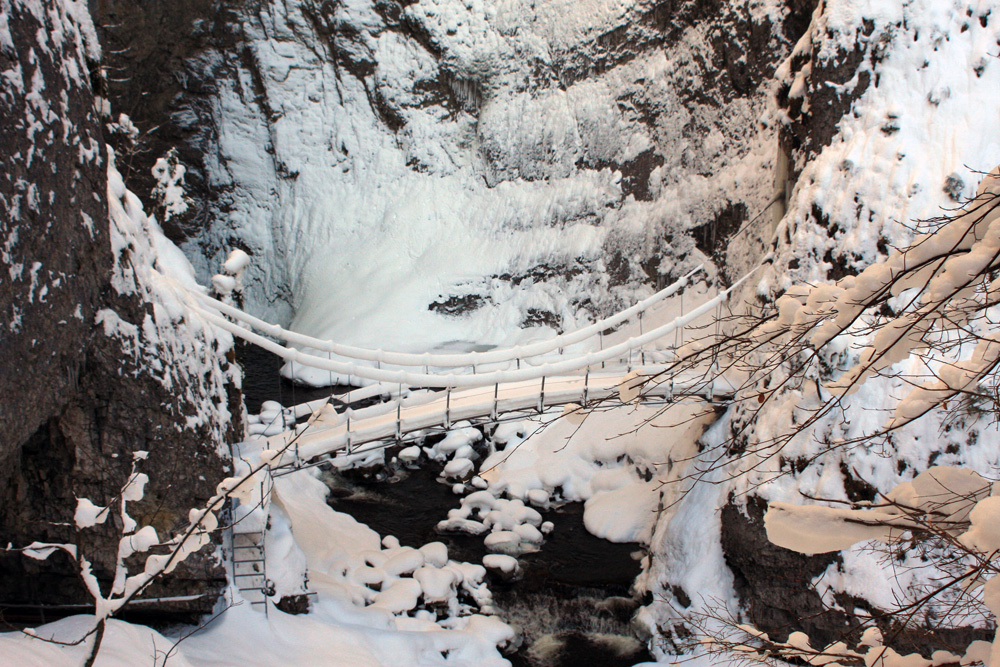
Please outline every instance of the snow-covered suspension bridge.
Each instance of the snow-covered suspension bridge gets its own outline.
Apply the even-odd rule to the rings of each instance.
[[[733,388],[706,368],[681,374],[668,371],[675,356],[673,349],[650,349],[672,336],[675,342],[683,340],[683,328],[713,312],[718,322],[723,304],[746,277],[696,308],[644,332],[643,315],[672,296],[681,294],[701,266],[671,285],[631,307],[588,326],[540,342],[479,352],[457,353],[406,353],[356,347],[302,335],[260,320],[231,305],[192,291],[199,303],[193,308],[208,321],[285,359],[290,364],[319,369],[350,381],[369,385],[346,394],[348,403],[385,395],[394,396],[393,400],[360,409],[335,410],[333,397],[293,407],[289,430],[270,436],[263,456],[275,474],[296,470],[339,454],[356,455],[450,429],[454,422],[494,423],[559,406],[575,406],[625,404],[636,400],[670,402],[696,394],[704,401],[728,400]],[[605,334],[630,321],[637,322],[638,333],[606,346]],[[596,350],[567,355],[566,349],[589,341]],[[283,346],[267,337],[282,340],[303,349]],[[296,424],[298,419],[308,417],[304,424]]]

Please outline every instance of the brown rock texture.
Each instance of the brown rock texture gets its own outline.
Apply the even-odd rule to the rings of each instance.
[[[18,76],[4,78],[0,98],[0,236],[2,243],[0,282],[0,381],[4,394],[0,407],[0,542],[17,546],[39,541],[77,544],[104,581],[112,577],[120,525],[113,519],[97,529],[76,530],[72,520],[78,497],[104,506],[114,500],[129,472],[134,451],[150,452],[140,469],[151,478],[143,502],[131,504],[130,513],[141,525],[154,525],[163,540],[187,522],[187,512],[211,496],[226,467],[220,451],[238,426],[239,396],[229,381],[226,343],[183,317],[168,316],[155,288],[145,281],[156,258],[142,229],[133,238],[109,226],[108,161],[98,108],[105,103],[93,93],[98,54],[89,18],[79,5],[62,0],[4,1],[0,4],[12,43],[0,42],[0,68]],[[59,555],[41,563],[16,554],[0,555],[0,606],[14,612],[28,607],[87,603],[88,598],[69,559]],[[195,601],[173,606],[173,611],[210,611],[225,576],[208,548],[170,578],[149,589],[147,596],[203,595]]]

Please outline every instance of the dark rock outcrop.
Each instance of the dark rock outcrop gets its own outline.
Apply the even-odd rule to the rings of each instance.
[[[900,617],[878,608],[866,600],[841,593],[834,596],[835,606],[826,605],[811,582],[841,558],[839,553],[803,555],[772,544],[767,538],[763,521],[767,505],[761,498],[751,495],[743,509],[732,501],[722,509],[722,544],[727,564],[733,573],[735,587],[751,624],[777,641],[785,641],[791,632],[806,632],[813,646],[826,646],[837,641],[844,641],[853,646],[860,640],[861,631],[875,622],[891,647],[903,654],[918,653],[927,657],[941,649],[961,655],[973,641],[990,641],[995,633],[989,628],[964,627],[956,628],[931,625],[933,616],[924,619],[924,625],[913,619],[903,625]]]
[[[103,49],[102,67],[107,74],[106,88],[116,113],[125,112],[139,131],[134,145],[126,145],[109,136],[109,141],[120,154],[119,167],[128,186],[141,198],[147,211],[155,211],[156,201],[151,195],[156,183],[151,170],[156,161],[173,150],[186,169],[184,181],[185,192],[192,204],[186,212],[163,221],[164,233],[178,243],[193,235],[204,224],[218,193],[210,182],[205,163],[219,131],[211,119],[217,80],[225,76],[226,63],[220,52],[236,53],[238,36],[233,6],[223,0],[184,0],[168,3],[127,0],[90,0],[89,4]]]
[[[845,636],[850,627],[843,612],[826,608],[818,593],[812,587],[812,581],[837,559],[837,554],[805,556],[775,545],[768,540],[762,523],[767,504],[756,496],[748,500],[745,510],[730,502],[722,510],[722,545],[727,564],[733,573],[736,592],[745,605],[750,622],[777,641],[784,641],[791,631],[805,631],[816,644],[824,646]]]
[[[0,93],[0,191],[0,236],[3,240],[0,306],[2,317],[0,381],[5,397],[0,403],[0,458],[6,459],[66,403],[66,393],[75,390],[85,359],[85,344],[93,329],[93,322],[109,277],[111,250],[107,227],[106,166],[102,133],[86,68],[97,64],[86,60],[71,31],[58,42],[54,36],[53,16],[31,10],[27,4],[5,0],[2,5],[14,43],[0,47],[0,70],[19,72],[20,82],[7,79]],[[33,78],[42,84],[41,90],[34,87]],[[40,36],[49,43],[37,43]]]
[[[120,526],[114,519],[97,528],[77,531],[72,520],[78,497],[103,505],[111,503],[127,478],[135,451],[149,452],[139,469],[151,478],[143,501],[130,504],[129,514],[141,525],[153,525],[163,539],[188,522],[187,512],[211,496],[226,467],[218,451],[239,421],[239,395],[228,385],[224,345],[184,320],[167,317],[153,290],[139,283],[154,261],[148,238],[133,239],[109,226],[107,154],[98,109],[105,103],[92,92],[98,55],[89,20],[60,0],[4,0],[1,5],[13,44],[0,44],[0,69],[16,72],[20,79],[6,78],[0,96],[0,234],[2,239],[0,381],[5,393],[0,405],[0,542],[23,546],[35,541],[77,544],[104,582],[113,576]],[[0,607],[79,604],[89,601],[71,560],[59,554],[41,563],[12,553],[0,555]],[[187,595],[203,596],[173,607],[174,611],[209,612],[225,576],[207,549],[147,592],[147,597]]]

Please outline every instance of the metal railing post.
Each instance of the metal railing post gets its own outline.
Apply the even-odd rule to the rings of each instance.
[[[396,435],[395,433],[397,444],[401,439],[402,432],[401,429],[401,414],[402,392],[402,387],[400,383],[399,390],[399,395],[397,399],[397,410],[396,431]]]
[[[541,387],[538,405],[538,411],[540,415],[544,410],[544,399],[545,391],[544,393],[545,385],[545,376],[542,376],[541,381]]]
[[[683,333],[683,327],[684,327],[683,323],[676,329],[675,338],[675,348],[679,348],[683,343],[684,338]],[[684,291],[681,291],[680,298],[680,308],[681,312],[680,315],[682,319],[684,315]]]
[[[451,430],[450,406],[451,394],[452,388],[447,386],[446,391],[446,400],[445,421],[444,426],[446,430]]]
[[[639,335],[642,336],[643,334],[643,311],[638,312]],[[645,353],[644,348],[640,348],[641,360],[641,364],[645,366]]]
[[[346,418],[346,447],[349,457],[352,453],[352,443],[351,420],[351,408],[349,407],[345,410]]]
[[[604,334],[602,329],[599,333],[599,337],[600,351],[604,352],[603,351],[604,347],[603,344],[603,340]],[[605,362],[603,359],[601,362],[601,368],[604,369],[605,367]]]
[[[493,406],[491,414],[491,419],[494,423],[498,421],[498,399],[499,383],[496,383],[494,390],[494,399]]]

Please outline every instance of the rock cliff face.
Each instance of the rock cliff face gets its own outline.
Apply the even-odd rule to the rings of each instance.
[[[158,214],[168,238],[178,243],[199,232],[218,209],[219,190],[205,171],[218,140],[219,127],[213,122],[212,111],[217,99],[217,81],[229,76],[221,52],[238,54],[239,23],[233,9],[240,4],[207,0],[187,0],[171,3],[143,3],[130,0],[91,0],[89,5],[102,47],[102,65],[106,74],[106,96],[114,102],[115,116],[124,111],[141,133],[125,146],[114,135],[108,138],[119,152],[118,166],[130,188],[141,198],[147,211]],[[165,218],[151,194],[157,184],[151,172],[155,162],[173,149],[186,169],[184,184],[190,205],[185,213]]]
[[[0,405],[0,431],[4,434],[2,455],[6,458],[66,402],[66,394],[74,389],[85,361],[85,342],[93,332],[93,321],[109,276],[111,249],[107,231],[106,166],[100,122],[95,109],[82,37],[65,11],[55,14],[64,25],[51,25],[54,19],[39,8],[20,3],[4,2],[3,9],[8,32],[0,46],[0,68],[16,75],[6,81],[0,100],[4,119],[0,132],[3,151],[0,155],[0,223],[4,240],[2,261],[5,267],[0,302],[4,313],[3,358],[0,375],[6,398]],[[48,43],[37,43],[41,34]]]
[[[809,49],[798,49],[784,72],[777,69],[810,26],[816,2],[805,0],[759,8],[717,0],[589,3],[572,11],[520,2],[499,11],[482,3],[373,1],[344,3],[210,2],[136,4],[126,0],[96,0],[90,3],[105,50],[109,96],[140,127],[139,141],[121,160],[126,181],[153,208],[151,167],[157,158],[176,147],[191,205],[186,213],[164,225],[206,274],[219,255],[238,245],[256,255],[248,277],[250,308],[312,332],[375,345],[390,327],[377,314],[359,328],[352,282],[373,281],[385,302],[364,307],[398,316],[444,303],[476,304],[437,316],[456,324],[446,336],[484,341],[484,332],[540,323],[556,327],[570,323],[579,310],[609,308],[638,284],[661,282],[708,255],[732,276],[743,272],[769,239],[775,199],[783,207],[803,165],[833,138],[836,122],[865,87],[831,88],[852,79],[864,53],[844,50],[833,60],[814,59]],[[393,301],[394,283],[420,280],[420,264],[404,264],[396,274],[380,266],[411,254],[433,265],[436,259],[419,236],[447,246],[447,236],[458,238],[446,261],[484,237],[496,262],[458,260],[458,279],[432,265],[433,288]],[[93,426],[84,409],[35,433],[26,450],[51,457],[53,439],[71,440]],[[511,303],[515,313],[478,328],[453,316]],[[789,122],[762,122],[779,78],[778,99]],[[746,595],[757,595],[762,569],[747,565]],[[811,108],[792,87],[799,72],[805,72]],[[110,378],[95,376],[85,392],[91,402]],[[729,237],[751,220],[742,243],[726,253]],[[315,314],[335,311],[352,330]],[[337,303],[331,283],[349,296]],[[446,225],[427,226],[426,218],[445,219]],[[132,411],[111,396],[99,400]],[[441,328],[438,319],[413,328]],[[809,576],[796,583],[801,598]],[[162,426],[153,414],[141,423]],[[568,292],[568,306],[552,296]]]
[[[168,243],[157,243],[155,223],[145,218],[109,163],[98,110],[108,103],[94,94],[99,51],[86,6],[69,0],[5,1],[0,6],[0,69],[6,72],[0,96],[0,162],[0,236],[3,240],[0,300],[4,314],[0,339],[0,381],[5,390],[0,415],[0,543],[22,545],[37,541],[79,544],[104,580],[112,576],[120,526],[77,532],[72,525],[78,496],[102,505],[112,500],[126,478],[134,451],[149,451],[143,470],[151,479],[144,502],[136,505],[133,517],[167,535],[187,520],[187,510],[210,496],[225,467],[219,452],[238,426],[239,405],[224,355],[231,342],[169,310],[168,292],[158,281],[169,272]],[[68,560],[57,556],[45,564],[7,553],[0,564],[0,605],[48,605],[86,602],[87,598]],[[225,575],[207,552],[151,595],[205,595],[179,608],[209,611]]]
[[[727,238],[746,220],[761,217],[773,197],[777,125],[758,122],[770,103],[775,72],[808,24],[813,2],[765,5],[700,1],[589,2],[562,9],[557,3],[509,3],[498,9],[483,3],[376,1],[354,2],[193,4],[184,12],[158,5],[134,9],[129,3],[93,2],[112,72],[125,67],[131,73],[110,84],[143,131],[151,130],[132,159],[140,176],[171,143],[176,143],[195,204],[167,233],[188,238],[187,250],[206,277],[221,255],[238,245],[256,256],[246,278],[248,306],[258,313],[313,333],[369,344],[432,346],[448,340],[496,343],[526,324],[569,326],[593,311],[606,310],[694,265],[704,254],[731,264],[735,274],[759,252],[724,258]],[[449,302],[476,303],[461,319],[431,306]],[[399,317],[414,323],[405,341],[392,339]],[[366,291],[384,295],[374,306],[352,287],[363,280]],[[768,225],[758,225],[746,234],[760,244]],[[134,53],[152,56],[132,68]]]
[[[754,296],[767,302],[796,282],[816,283],[853,274],[897,248],[906,248],[919,221],[935,217],[973,195],[980,176],[971,170],[992,170],[1000,140],[995,114],[983,116],[969,100],[988,96],[993,109],[999,100],[993,92],[1000,83],[1000,67],[982,57],[984,46],[1000,43],[1000,28],[988,8],[976,3],[957,3],[946,10],[930,1],[898,6],[826,0],[815,9],[808,28],[778,72],[773,120],[780,126],[779,181],[783,181],[782,216],[771,239],[774,261],[761,272]],[[992,637],[979,620],[934,610],[902,629],[883,613],[908,594],[895,587],[878,556],[860,548],[826,556],[802,557],[767,543],[761,516],[768,501],[803,502],[802,497],[868,502],[932,465],[958,465],[986,471],[996,465],[996,432],[988,423],[990,414],[938,411],[880,441],[841,450],[840,444],[873,432],[896,406],[907,384],[881,379],[843,403],[843,413],[814,424],[805,437],[784,447],[769,460],[762,453],[778,432],[794,432],[815,400],[818,387],[845,370],[854,354],[850,349],[824,352],[806,381],[784,385],[768,410],[741,405],[730,412],[738,436],[731,449],[748,455],[757,469],[712,502],[723,507],[719,528],[723,557],[750,619],[777,638],[802,628],[819,641],[848,636],[865,618],[875,618],[900,651],[959,650],[973,640]],[[753,391],[768,391],[766,382]]]

